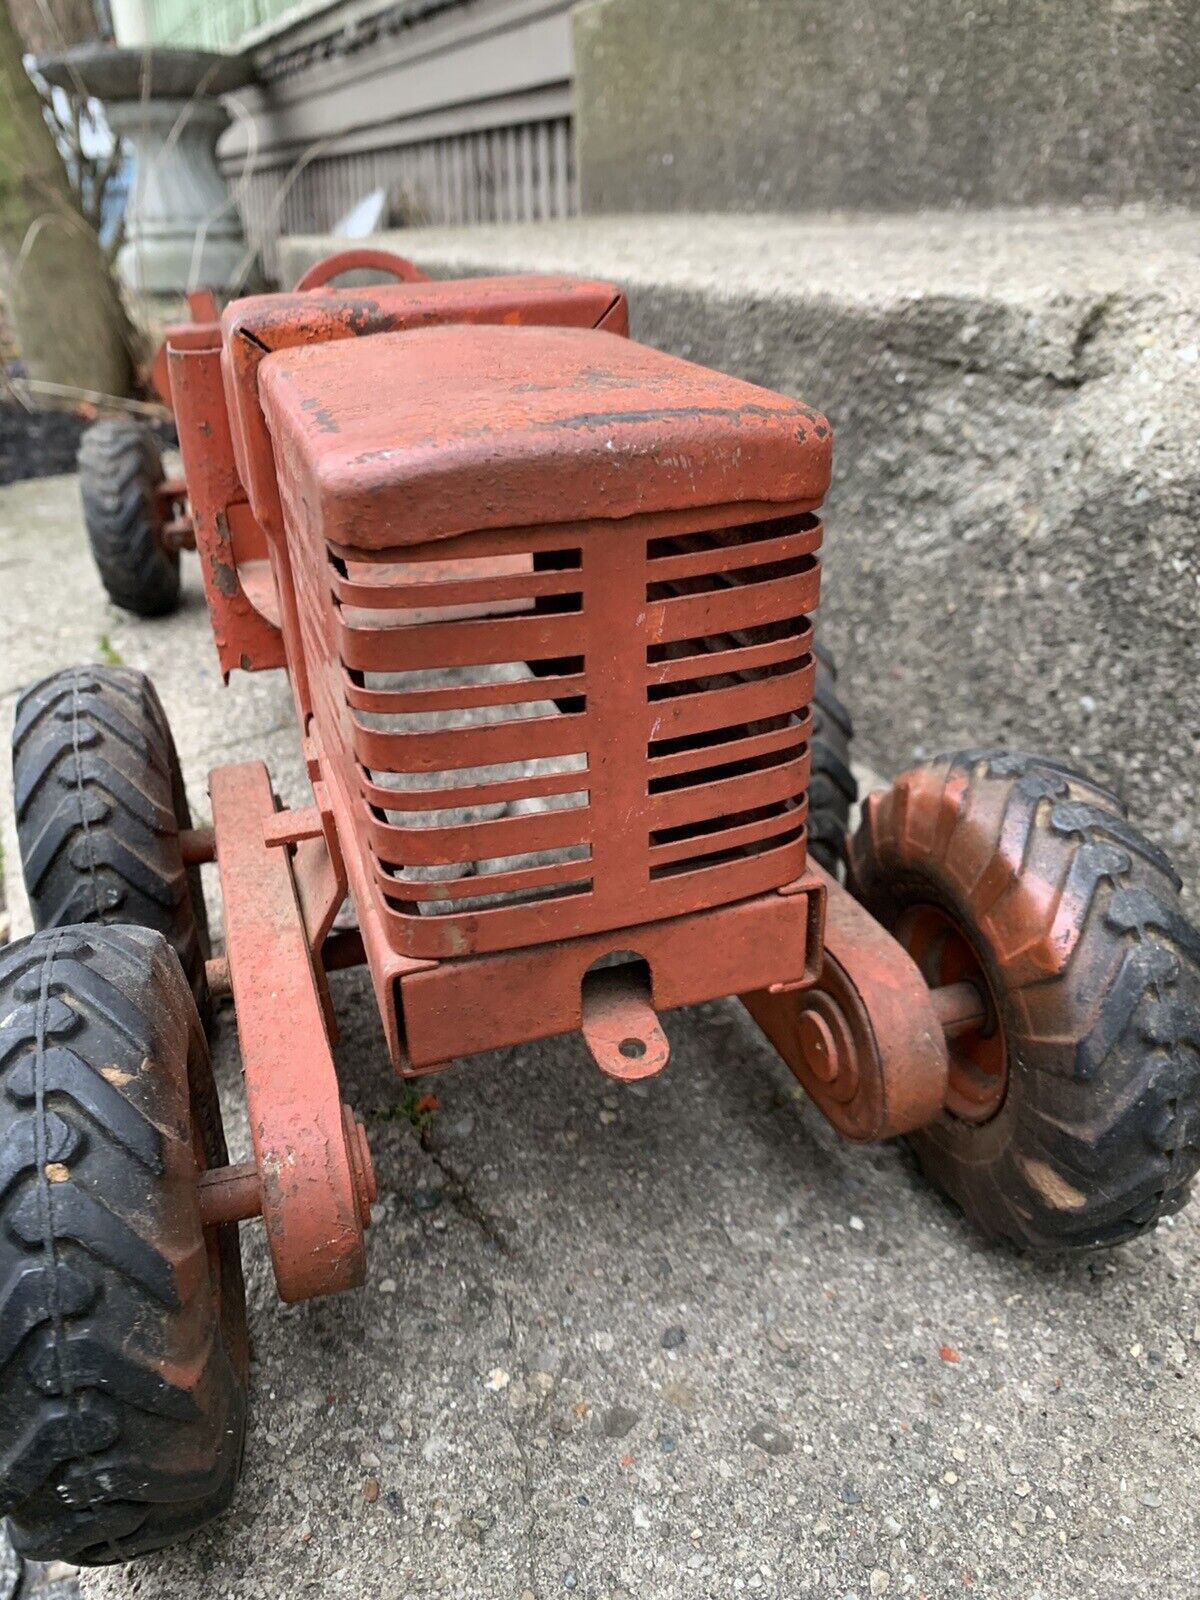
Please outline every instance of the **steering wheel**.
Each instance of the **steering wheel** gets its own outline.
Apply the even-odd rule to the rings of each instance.
[[[310,266],[295,284],[296,291],[306,291],[325,287],[334,279],[349,271],[364,269],[386,273],[400,282],[420,283],[430,281],[428,275],[409,260],[390,251],[367,247],[348,249],[328,256]]]

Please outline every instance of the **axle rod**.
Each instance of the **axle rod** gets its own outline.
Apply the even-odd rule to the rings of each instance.
[[[934,1011],[947,1039],[953,1039],[981,1027],[987,1021],[987,1006],[976,985],[967,980],[932,989],[930,995]]]
[[[261,1215],[263,1198],[256,1162],[248,1161],[234,1165],[210,1170],[201,1174],[198,1181],[199,1200],[202,1226],[209,1227],[242,1221]]]
[[[215,957],[205,961],[205,975],[207,987],[210,995],[215,998],[229,997],[232,993],[232,985],[228,960],[224,957]]]
[[[178,836],[181,855],[184,866],[191,866],[213,862],[216,858],[215,832],[212,827],[181,829]]]
[[[263,1215],[263,1191],[257,1163],[251,1160],[204,1171],[199,1176],[197,1186],[202,1226],[207,1228],[245,1221]],[[342,1131],[352,1178],[357,1208],[363,1225],[369,1224],[371,1207],[377,1195],[376,1182],[365,1130],[348,1106],[342,1105]]]

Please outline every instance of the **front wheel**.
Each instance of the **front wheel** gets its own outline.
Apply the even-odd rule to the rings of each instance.
[[[30,904],[38,930],[76,923],[136,924],[158,930],[173,945],[204,1015],[208,1004],[205,970],[209,939],[199,868],[184,866],[179,834],[192,826],[179,760],[162,705],[149,678],[133,669],[89,666],[63,669],[26,690],[17,704],[12,743],[13,786],[19,846]]]
[[[912,1139],[922,1168],[986,1235],[1045,1252],[1113,1245],[1143,1233],[1185,1202],[1200,1159],[1200,935],[1181,912],[1178,880],[1168,860],[1131,825],[1117,797],[1058,764],[1031,756],[988,751],[957,753],[912,768],[885,793],[869,796],[850,853],[850,886],[871,912],[905,945],[932,986],[971,981],[984,1001],[985,1021],[951,1041],[949,1089],[943,1117]]]
[[[202,1227],[197,1172],[227,1161],[203,1029],[177,957],[159,933],[136,927],[75,926],[40,933],[0,953],[0,1516],[9,1516],[14,1546],[29,1558],[91,1564],[122,1561],[186,1537],[228,1505],[239,1477],[246,1412],[247,1338],[237,1226]]]

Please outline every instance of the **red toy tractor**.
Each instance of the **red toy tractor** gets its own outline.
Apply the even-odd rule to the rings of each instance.
[[[189,501],[222,671],[286,669],[313,795],[304,809],[283,810],[256,760],[210,773],[212,829],[192,827],[169,730],[150,682],[127,669],[88,667],[56,674],[23,695],[14,733],[15,794],[27,886],[40,931],[0,955],[0,1501],[23,1551],[92,1562],[123,1559],[188,1534],[230,1502],[239,1472],[246,1405],[246,1324],[236,1225],[261,1214],[281,1296],[292,1301],[361,1284],[374,1181],[363,1129],[341,1098],[331,1056],[331,968],[366,962],[395,1069],[417,1076],[462,1056],[577,1029],[600,1070],[621,1082],[663,1070],[669,1056],[662,1011],[738,995],[822,1112],[851,1140],[910,1136],[926,1171],[988,1236],[1038,1250],[1088,1249],[1133,1238],[1182,1203],[1200,1156],[1200,939],[1180,912],[1177,877],[1112,794],[1054,762],[987,749],[931,759],[868,800],[842,866],[849,789],[840,709],[819,684],[812,632],[831,430],[809,407],[631,342],[622,295],[610,285],[527,276],[256,297],[172,336],[169,360]],[[224,994],[235,1010],[255,1157],[228,1165],[204,1036],[206,1008]],[[199,873],[215,862],[226,953],[209,956]],[[356,926],[334,926],[349,895]]]

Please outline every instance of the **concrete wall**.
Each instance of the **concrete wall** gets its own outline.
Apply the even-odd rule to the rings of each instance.
[[[1200,17],[1193,0],[701,0],[592,0],[576,12],[577,106],[583,211],[710,210],[754,211],[1083,202],[1193,204],[1200,195]]]

